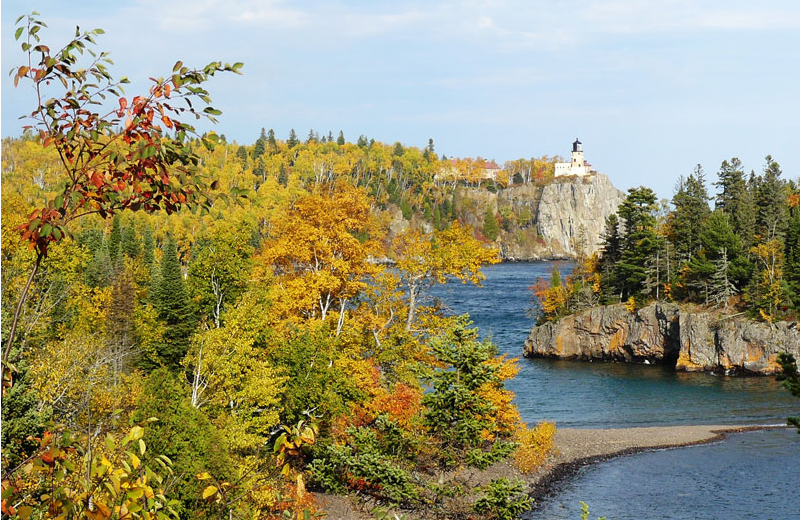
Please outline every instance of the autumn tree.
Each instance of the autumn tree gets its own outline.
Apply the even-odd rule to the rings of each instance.
[[[195,128],[181,119],[185,116],[214,120],[221,112],[208,105],[211,99],[202,84],[217,73],[223,71],[238,72],[242,65],[214,62],[201,69],[191,69],[178,62],[168,78],[156,78],[147,93],[129,98],[123,96],[126,77],[116,81],[108,70],[108,53],[92,51],[96,37],[104,32],[99,29],[81,33],[54,52],[40,40],[40,31],[47,26],[34,13],[17,19],[16,40],[23,40],[21,47],[27,58],[26,63],[11,70],[15,86],[21,82],[31,82],[38,104],[26,117],[44,146],[57,150],[63,174],[60,191],[43,206],[33,211],[19,231],[37,254],[28,281],[20,296],[7,338],[0,369],[4,374],[19,317],[29,289],[43,258],[47,256],[49,248],[67,235],[69,223],[86,215],[97,214],[106,219],[124,209],[174,212],[184,206],[202,206],[209,204],[211,183],[198,171],[199,158],[188,140],[196,135]],[[216,137],[211,134],[200,139],[205,146],[213,147]]]
[[[264,264],[271,267],[279,278],[279,285],[283,293],[282,304],[287,315],[319,319],[324,323],[333,308],[338,308],[337,334],[341,331],[348,302],[367,286],[367,277],[377,272],[378,267],[369,260],[378,250],[378,242],[368,237],[363,242],[356,236],[369,231],[370,219],[369,201],[362,190],[343,183],[326,187],[321,185],[318,192],[299,198],[285,216],[276,223],[272,234],[274,238],[266,243],[259,260]]]
[[[392,253],[397,261],[396,266],[406,290],[408,311],[405,330],[411,330],[416,318],[417,311],[423,291],[435,284],[444,284],[452,277],[465,283],[470,282],[478,285],[484,278],[480,268],[485,264],[492,264],[500,261],[496,249],[488,249],[472,236],[472,229],[455,222],[447,229],[426,234],[416,230],[408,231],[397,236],[394,241]]]

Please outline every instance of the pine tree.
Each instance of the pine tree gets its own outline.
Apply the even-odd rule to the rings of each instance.
[[[800,310],[800,204],[791,209],[791,216],[785,239],[785,280],[789,289],[787,292],[791,297],[793,305],[796,310]]]
[[[178,367],[183,358],[188,350],[190,337],[195,327],[194,317],[185,287],[174,240],[168,236],[163,249],[160,271],[155,297],[155,306],[160,318],[166,327],[163,340],[163,344],[159,346],[158,353],[161,363],[169,367]]]
[[[753,203],[741,162],[738,158],[733,158],[729,161],[723,161],[718,172],[719,181],[713,184],[720,190],[716,198],[716,208],[728,215],[733,230],[740,238],[745,247],[750,247],[754,230],[755,216]]]
[[[148,268],[152,269],[154,262],[154,250],[155,246],[151,228],[149,224],[146,224],[144,228],[143,237],[143,246],[142,250],[143,262]]]
[[[256,141],[253,150],[253,158],[256,159],[260,158],[266,151],[266,144],[267,138],[266,133],[264,128],[262,126],[259,138]]]
[[[248,163],[248,158],[247,149],[242,145],[240,145],[237,150],[236,154],[236,158],[242,163],[243,168],[246,168]]]
[[[711,212],[708,203],[709,198],[705,183],[704,174],[701,166],[697,165],[694,171],[687,179],[679,181],[678,188],[672,200],[674,209],[670,217],[670,237],[680,261],[687,261],[698,252],[700,245],[700,237],[705,221]]]
[[[779,165],[769,155],[765,158],[766,164],[756,192],[756,232],[763,242],[775,238],[782,239],[785,234],[788,221],[787,217],[786,190],[786,183],[780,178],[781,172]]]
[[[318,134],[315,133],[313,129],[310,129],[309,133],[305,142],[305,144],[317,143],[319,141]]]
[[[618,295],[621,290],[621,286],[616,278],[616,264],[620,260],[622,252],[622,247],[621,238],[619,230],[620,224],[616,213],[613,213],[606,218],[605,225],[605,229],[601,237],[602,240],[600,262],[599,269],[602,277],[601,286],[603,289],[603,297],[606,302],[613,300],[615,295]]]
[[[112,262],[115,262],[120,253],[121,233],[121,218],[119,213],[117,213],[112,220],[112,226],[107,243],[108,255]]]
[[[84,278],[86,285],[93,288],[102,287],[107,287],[111,283],[114,274],[113,269],[115,264],[111,259],[108,250],[107,243],[103,242],[97,249],[85,271]]]
[[[134,259],[138,257],[140,253],[140,243],[137,235],[132,223],[124,228],[123,227],[120,247],[122,253],[132,259]]]
[[[291,129],[290,132],[289,137],[287,141],[287,145],[290,149],[300,144],[300,142],[298,138],[294,129]]]
[[[494,212],[491,207],[486,210],[484,217],[483,234],[489,241],[493,242],[497,239],[499,232],[499,226]]]
[[[275,133],[273,129],[268,130],[267,143],[268,144],[270,153],[274,153],[277,152],[278,147],[277,146],[277,142],[275,137]]]
[[[727,308],[729,299],[736,294],[738,290],[729,276],[730,264],[728,261],[727,249],[723,247],[720,251],[719,257],[714,263],[714,271],[711,278],[709,302],[717,306],[722,306]]]
[[[342,146],[346,143],[345,138],[342,130],[340,130],[336,141],[338,145]]]
[[[655,229],[657,205],[655,193],[650,188],[640,187],[629,189],[629,193],[625,200],[618,209],[619,216],[623,219],[624,231],[622,242],[621,259],[616,263],[615,275],[621,288],[621,300],[639,294],[644,288],[643,283],[647,277],[647,263],[659,248],[659,240]]]

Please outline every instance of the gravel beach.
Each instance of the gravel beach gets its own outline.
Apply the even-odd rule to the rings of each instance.
[[[530,495],[536,500],[534,507],[550,494],[558,490],[558,484],[571,476],[581,467],[610,459],[614,457],[648,450],[697,444],[721,440],[726,433],[781,427],[777,426],[705,425],[668,426],[606,429],[577,429],[573,428],[557,429],[554,438],[554,449],[547,461],[534,474],[522,475],[508,462],[497,464],[483,472],[474,472],[475,484],[498,477],[519,478],[528,482]],[[368,507],[352,502],[348,497],[317,493],[318,502],[328,513],[327,518],[340,520],[359,520],[372,518],[365,511]],[[407,518],[416,518],[413,512],[403,511]]]

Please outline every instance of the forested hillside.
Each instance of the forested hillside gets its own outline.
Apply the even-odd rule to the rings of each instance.
[[[445,316],[428,294],[431,286],[452,281],[480,283],[482,266],[499,259],[455,214],[451,187],[438,186],[434,173],[440,164],[430,144],[426,150],[359,140],[358,145],[309,135],[308,142],[278,141],[265,132],[251,147],[233,145],[214,134],[197,135],[186,119],[219,116],[202,84],[217,73],[238,71],[242,64],[212,63],[199,70],[176,64],[172,76],[156,80],[144,96],[125,96],[107,70],[105,53],[93,54],[88,68],[77,68],[77,55],[91,48],[100,31],[80,33],[57,53],[39,42],[40,20],[23,16],[19,32],[31,64],[14,69],[14,81],[32,84],[38,93],[73,85],[41,103],[31,114],[31,131],[2,142],[3,513],[14,518],[86,517],[91,518],[306,518],[319,512],[312,491],[353,492],[386,507],[407,507],[455,518],[523,511],[529,503],[520,483],[502,478],[477,487],[446,471],[463,466],[481,469],[512,456],[521,471],[534,470],[552,444],[553,424],[527,428],[503,383],[516,373],[515,360],[499,357],[493,343],[479,340],[467,317]],[[387,216],[379,210],[390,204],[425,215],[434,225],[409,227],[389,236]],[[99,111],[106,96],[113,96],[113,108],[104,117]],[[374,261],[391,258],[391,269]]]

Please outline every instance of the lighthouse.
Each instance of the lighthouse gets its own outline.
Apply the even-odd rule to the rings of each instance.
[[[570,162],[556,163],[555,166],[555,177],[574,175],[577,176],[585,176],[592,173],[591,166],[589,163],[585,162],[583,149],[581,141],[577,138],[576,138],[572,145],[571,159]]]

